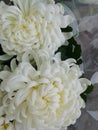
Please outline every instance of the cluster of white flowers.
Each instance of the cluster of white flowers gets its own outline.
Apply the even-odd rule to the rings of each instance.
[[[72,33],[63,33],[60,28],[65,28],[72,22],[73,18],[68,15],[64,15],[64,8],[59,4],[54,4],[56,3],[52,0],[12,0],[15,4],[10,6],[5,4],[2,1],[0,4],[0,43],[2,48],[6,55],[0,57],[2,60],[5,56],[5,59],[7,59],[11,56],[17,55],[17,59],[12,59],[10,66],[10,69],[7,65],[2,68],[0,74],[0,130],[61,130],[62,127],[66,130],[69,125],[75,123],[77,118],[81,115],[81,108],[85,108],[85,104],[83,100],[80,95],[82,93],[86,90],[87,86],[90,85],[90,81],[84,78],[80,78],[82,73],[79,67],[74,59],[68,59],[64,61],[61,61],[59,53],[55,55],[55,51],[62,45],[64,44],[65,40],[70,38],[72,35]],[[34,64],[31,64],[30,59],[33,59]],[[47,57],[44,59],[43,57]]]

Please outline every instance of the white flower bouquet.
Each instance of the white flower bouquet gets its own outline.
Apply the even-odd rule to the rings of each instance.
[[[0,130],[62,130],[62,129],[66,130],[68,126],[75,123],[77,118],[81,115],[81,108],[85,108],[84,96],[86,92],[88,86],[91,85],[90,81],[82,77],[83,72],[80,69],[79,65],[81,61],[80,56],[81,51],[80,46],[76,43],[72,29],[70,26],[74,19],[71,15],[65,15],[64,11],[64,7],[59,3],[55,3],[54,0],[12,0],[11,5],[6,5],[4,2],[0,1]]]

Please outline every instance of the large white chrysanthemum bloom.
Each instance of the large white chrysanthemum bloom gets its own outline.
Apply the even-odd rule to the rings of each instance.
[[[30,63],[26,62],[24,62],[20,63],[18,67],[12,72],[8,71],[4,71],[0,72],[0,79],[2,79],[2,81],[0,87],[0,91],[5,94],[3,97],[2,101],[2,105],[3,109],[0,113],[0,117],[5,117],[6,122],[14,122],[15,130],[61,130],[63,126],[66,129],[71,124],[75,123],[76,119],[81,115],[81,108],[84,108],[85,104],[83,100],[80,95],[81,93],[85,91],[87,87],[90,83],[87,79],[81,78],[80,77],[82,73],[81,72],[78,66],[75,64],[73,59],[67,59],[69,60],[57,62],[59,61],[57,60],[53,61],[52,63],[48,62],[44,62],[37,70],[33,67],[32,67]]]
[[[42,54],[44,52],[45,54],[45,50],[49,54],[53,55],[54,53],[58,48],[60,46],[63,44],[64,44],[65,40],[71,36],[73,35],[70,33],[65,33],[65,34],[61,32],[61,28],[65,28],[67,26],[71,23],[73,19],[72,17],[68,15],[64,15],[64,8],[59,4],[54,4],[56,3],[52,0],[24,0],[12,0],[14,1],[14,5],[10,6],[6,6],[8,7],[5,9],[6,5],[5,6],[0,3],[0,9],[2,13],[0,17],[0,42],[4,51],[5,52],[10,55],[18,55],[19,53],[23,53],[29,50],[29,49],[34,50],[36,50],[36,53]]]

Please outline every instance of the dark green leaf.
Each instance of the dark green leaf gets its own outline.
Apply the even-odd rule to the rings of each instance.
[[[87,102],[87,95],[84,93],[83,94],[82,92],[81,97],[85,102]]]
[[[93,90],[94,86],[93,85],[89,85],[91,86],[88,86],[85,92],[87,94],[91,93]]]
[[[0,44],[0,55],[4,55],[6,53],[4,53],[2,48]]]
[[[61,31],[64,32],[72,32],[73,28],[72,30],[72,27],[68,26],[65,28],[61,28]]]
[[[87,99],[88,94],[92,92],[94,87],[95,86],[91,85],[87,87],[86,91],[81,94],[82,99],[83,99],[86,103]]]
[[[73,58],[76,59],[78,65],[82,63],[82,59],[80,58],[81,56],[81,46],[77,44],[77,43],[73,37],[72,38],[68,40],[68,45],[66,46],[64,45],[59,48],[56,53],[59,52],[61,52],[61,60],[65,60],[69,58]]]
[[[8,65],[10,68],[10,63],[13,58],[16,58],[16,56],[14,56],[10,59],[5,61],[0,61],[1,65]],[[3,52],[2,46],[0,44],[0,55],[3,55],[7,53]],[[17,63],[18,65],[18,60]]]
[[[59,52],[61,52],[61,60],[66,60],[68,57],[66,53],[67,50],[65,49],[67,49],[66,46],[62,45],[64,46],[62,46],[58,49],[56,53]]]
[[[82,62],[82,59],[78,59],[77,62],[78,65],[82,64],[83,60]]]
[[[68,42],[68,45],[67,46],[63,45],[56,51],[56,53],[61,52],[61,60],[65,60],[69,58],[74,58],[77,62],[78,66],[79,65],[82,63],[81,54],[82,50],[81,52],[81,46],[79,45],[74,37],[70,38],[67,42]],[[87,95],[91,92],[93,91],[93,86],[92,85],[87,87],[86,91],[81,94],[82,99],[86,102],[87,100]],[[63,33],[64,32],[72,32],[72,29],[69,25],[67,28],[63,28],[61,29]],[[82,77],[84,77],[83,75]]]

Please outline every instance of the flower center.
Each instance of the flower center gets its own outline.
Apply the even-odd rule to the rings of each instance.
[[[6,130],[8,128],[9,124],[4,122],[1,126],[4,127],[2,128]]]

